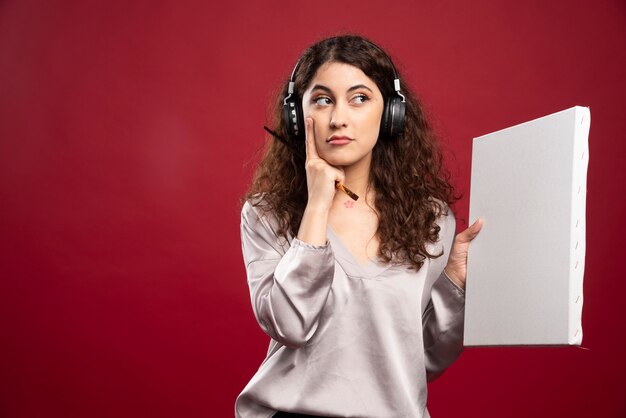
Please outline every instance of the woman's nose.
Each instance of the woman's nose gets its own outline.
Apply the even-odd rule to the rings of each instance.
[[[347,126],[346,121],[345,108],[345,104],[337,103],[332,112],[331,117],[330,123],[331,127],[336,128],[344,126]]]

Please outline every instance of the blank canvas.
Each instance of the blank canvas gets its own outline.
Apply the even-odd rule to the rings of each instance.
[[[581,319],[583,298],[583,278],[585,255],[585,211],[590,113],[588,108],[577,106],[560,112],[473,139],[470,202],[470,222],[481,216],[484,220],[483,228],[470,246],[468,257],[464,341],[465,346],[516,345],[580,345],[582,341]]]

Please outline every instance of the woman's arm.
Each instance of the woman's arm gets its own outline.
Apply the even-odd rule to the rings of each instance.
[[[330,245],[313,245],[294,238],[286,251],[280,244],[269,217],[259,218],[256,208],[246,201],[242,210],[241,227],[242,250],[246,269],[253,310],[256,318],[261,327],[270,337],[284,345],[294,348],[304,346],[316,331],[320,315],[328,297],[334,276],[334,256]]]
[[[297,235],[286,252],[280,246],[268,217],[261,221],[254,207],[247,201],[242,211],[241,238],[253,308],[256,317],[263,330],[275,340],[289,347],[302,347],[311,337],[317,328],[319,316],[327,300],[334,274],[334,255],[326,237],[329,211],[336,191],[334,181],[343,181],[344,175],[342,170],[330,165],[318,155],[315,140],[313,118],[306,118],[306,170],[308,199]]]
[[[467,254],[470,243],[476,236],[482,227],[482,220],[479,220],[467,229],[455,237],[455,220],[452,212],[450,208],[442,231],[444,249],[447,253],[446,267],[441,273],[432,288],[430,301],[423,315],[423,330],[426,365],[428,380],[431,381],[440,375],[456,360],[463,350],[463,339],[466,271]]]
[[[299,347],[304,345],[316,331],[320,314],[327,300],[334,274],[334,257],[326,236],[328,215],[335,193],[335,182],[344,180],[344,171],[330,165],[317,154],[313,118],[306,118],[306,170],[308,199],[297,235],[286,252],[280,246],[268,216],[263,223],[252,205],[247,201],[242,211],[241,234],[242,245],[254,313],[262,329],[275,340],[289,347]]]
[[[430,301],[423,315],[423,332],[424,338],[425,360],[428,381],[432,381],[443,373],[459,356],[463,350],[463,339],[465,292],[451,281],[443,271],[432,288]]]

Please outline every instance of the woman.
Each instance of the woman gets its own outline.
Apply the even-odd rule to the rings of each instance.
[[[418,100],[407,90],[401,89],[391,59],[378,47],[360,36],[340,36],[320,41],[305,51],[294,69],[291,81],[281,92],[275,111],[278,141],[273,140],[259,166],[242,210],[241,239],[254,313],[262,329],[272,338],[266,359],[236,401],[236,416],[246,418],[291,417],[299,416],[404,418],[429,416],[426,406],[427,381],[439,375],[461,354],[462,342],[466,256],[469,243],[481,229],[481,220],[454,238],[455,220],[449,206],[453,201],[453,190],[441,165],[441,153]],[[360,197],[355,200],[342,191],[346,188]]]

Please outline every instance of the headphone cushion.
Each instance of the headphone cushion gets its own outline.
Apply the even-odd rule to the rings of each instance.
[[[393,138],[399,135],[404,131],[406,103],[399,97],[393,97],[385,102],[385,106],[381,123],[380,135],[389,138]]]
[[[305,134],[303,112],[298,99],[293,100],[289,99],[283,106],[283,122],[287,129],[287,133],[290,138],[304,140]]]

